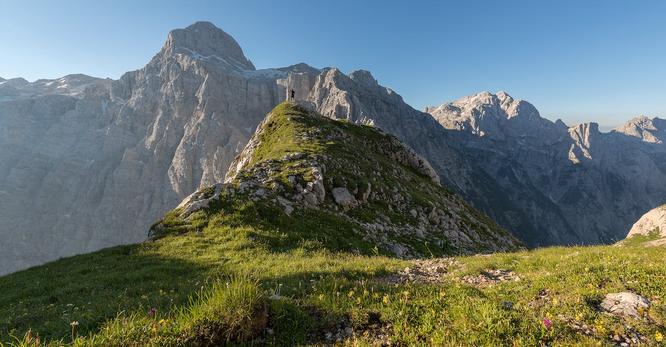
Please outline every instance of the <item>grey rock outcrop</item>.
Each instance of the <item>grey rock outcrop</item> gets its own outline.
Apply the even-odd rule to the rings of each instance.
[[[633,225],[628,234],[627,238],[639,235],[645,235],[643,236],[654,235],[662,238],[666,238],[666,204],[650,211],[644,215]]]
[[[631,292],[620,292],[618,293],[611,293],[606,295],[600,305],[601,309],[612,315],[624,317],[640,318],[646,314],[650,306],[649,300],[642,296]]]
[[[350,208],[356,206],[357,202],[354,196],[349,192],[347,188],[343,187],[334,187],[331,192],[336,203],[344,208]]]

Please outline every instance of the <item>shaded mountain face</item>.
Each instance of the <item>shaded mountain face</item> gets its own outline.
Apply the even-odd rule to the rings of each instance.
[[[218,212],[227,215],[259,213],[246,219],[255,223],[284,227],[292,233],[302,231],[298,238],[317,240],[326,248],[364,253],[374,248],[384,253],[407,258],[451,254],[464,254],[515,250],[520,248],[520,243],[488,217],[467,205],[463,200],[440,185],[438,176],[430,164],[413,150],[394,137],[373,127],[331,120],[290,101],[277,106],[262,122],[245,148],[231,165],[224,182],[193,193],[163,220],[151,229],[156,238],[171,233],[202,232]],[[316,230],[312,230],[312,223],[316,223]]]
[[[521,209],[529,212],[529,221],[542,220],[546,214],[562,217],[558,224],[546,224],[541,226],[554,243],[608,243],[624,238],[632,223],[644,212],[666,201],[666,167],[664,163],[666,148],[662,141],[664,137],[664,121],[660,119],[637,118],[609,133],[600,133],[596,123],[582,124],[570,127],[560,121],[554,122],[541,118],[535,107],[525,101],[517,100],[502,92],[495,95],[485,92],[435,107],[425,109],[441,124],[448,129],[464,151],[502,186],[515,194],[539,194],[543,198],[538,205],[519,203]],[[549,240],[526,237],[526,241],[531,245],[548,243]]]

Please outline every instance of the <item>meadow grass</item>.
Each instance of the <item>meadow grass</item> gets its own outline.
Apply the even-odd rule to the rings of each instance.
[[[308,240],[275,249],[265,240],[275,231],[280,238],[282,232],[259,226],[209,226],[203,232],[167,236],[159,240],[131,246],[123,246],[65,259],[0,278],[0,326],[4,342],[20,344],[30,329],[30,338],[56,345],[72,343],[72,322],[78,322],[75,345],[180,345],[194,341],[225,341],[281,345],[306,345],[326,343],[327,332],[335,332],[342,322],[360,334],[346,339],[347,343],[371,344],[375,336],[363,334],[370,315],[379,320],[395,344],[414,345],[583,345],[610,344],[612,336],[634,330],[644,336],[648,345],[657,345],[659,336],[664,334],[666,279],[664,248],[632,246],[558,247],[512,253],[460,257],[439,284],[394,284],[383,280],[388,275],[408,266],[409,262],[378,255],[359,255],[328,247],[325,243]],[[649,297],[653,304],[642,319],[621,319],[602,314],[597,306],[605,294],[627,290]],[[476,287],[461,280],[465,275],[475,275],[487,269],[513,270],[521,279],[485,287]],[[589,336],[570,327],[572,320],[589,326],[592,332]],[[545,328],[544,319],[552,321],[552,327]],[[258,332],[256,326],[268,327]]]

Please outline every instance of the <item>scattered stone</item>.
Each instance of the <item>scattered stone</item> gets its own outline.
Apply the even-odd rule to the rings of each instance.
[[[471,275],[465,276],[462,279],[463,282],[479,287],[482,287],[494,285],[498,283],[510,281],[519,281],[520,277],[511,270],[496,269],[498,270],[483,270],[480,274],[475,276]]]
[[[391,284],[414,283],[440,283],[444,281],[451,268],[457,265],[457,263],[454,258],[434,258],[436,259],[418,260],[411,261],[411,266],[407,267],[398,273],[384,278],[382,280]]]
[[[643,317],[643,311],[646,311],[650,306],[649,300],[642,296],[631,292],[620,292],[618,293],[611,293],[606,295],[600,306],[601,309],[610,314],[616,316],[639,318]]]
[[[301,159],[305,156],[305,154],[300,152],[296,152],[294,153],[290,153],[285,155],[283,158],[284,161],[293,161]]]

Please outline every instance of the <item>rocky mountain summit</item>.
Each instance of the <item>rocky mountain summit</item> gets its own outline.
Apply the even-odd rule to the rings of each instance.
[[[153,227],[153,235],[159,236],[173,232],[197,230],[197,226],[207,224],[201,221],[221,209],[229,215],[239,206],[247,207],[247,201],[283,210],[284,217],[294,220],[291,228],[300,230],[299,220],[316,219],[320,225],[330,224],[340,229],[339,233],[348,233],[349,242],[356,238],[398,257],[419,257],[435,254],[457,254],[514,250],[520,247],[520,243],[486,216],[470,207],[458,197],[439,185],[439,178],[428,162],[394,137],[375,128],[330,120],[295,104],[286,102],[279,105],[268,114],[242,152],[232,163],[225,182],[201,190],[189,196],[164,220]]]
[[[623,239],[629,227],[642,213],[666,201],[666,146],[662,141],[665,121],[660,119],[637,118],[609,133],[601,133],[596,122],[568,127],[561,121],[553,122],[541,117],[535,107],[525,101],[515,99],[504,92],[493,94],[485,92],[425,110],[448,129],[464,151],[470,154],[504,189],[515,193],[521,210],[529,212],[528,229],[534,229],[536,221],[550,220],[542,226],[546,235],[537,237],[535,233],[520,233],[529,244],[565,243],[605,243]],[[538,204],[526,203],[518,197],[524,194],[539,194]]]

